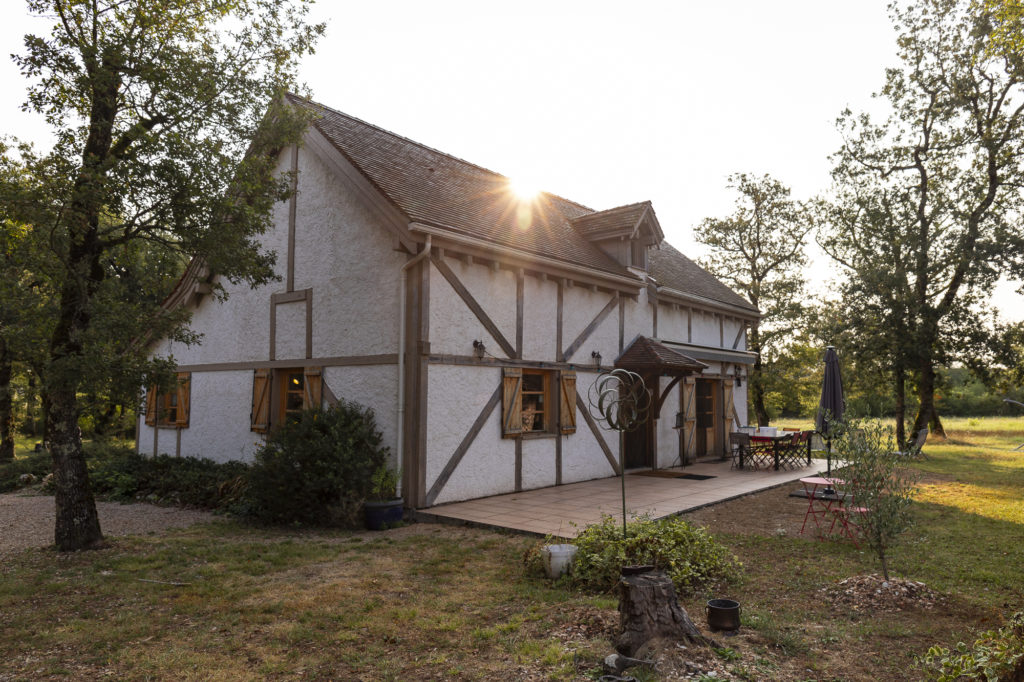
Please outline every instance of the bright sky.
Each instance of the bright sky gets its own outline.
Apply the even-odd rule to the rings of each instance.
[[[691,232],[704,217],[730,214],[735,197],[724,186],[730,172],[770,173],[791,187],[796,198],[806,199],[829,188],[829,156],[840,144],[833,122],[843,108],[871,109],[871,94],[882,86],[885,66],[895,63],[894,34],[886,12],[887,0],[780,0],[737,0],[727,3],[687,1],[521,0],[511,3],[448,0],[420,1],[378,0],[354,3],[321,0],[314,12],[329,25],[317,54],[306,61],[301,74],[318,101],[417,141],[600,210],[651,199],[668,240],[690,256],[702,254]],[[19,111],[25,84],[12,63],[0,63],[0,86],[7,95],[0,104],[0,132],[45,141],[45,126]],[[22,34],[46,29],[29,20],[19,0],[6,0],[0,39],[9,52],[20,51]],[[1024,298],[1004,283],[992,302],[1010,319],[1024,319]],[[818,289],[827,289],[830,266],[826,257],[816,253],[811,274]]]

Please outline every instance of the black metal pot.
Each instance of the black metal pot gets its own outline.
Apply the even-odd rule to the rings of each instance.
[[[706,609],[707,622],[709,627],[713,630],[717,630],[734,631],[739,629],[740,625],[740,605],[737,601],[726,599],[712,599],[707,602]]]

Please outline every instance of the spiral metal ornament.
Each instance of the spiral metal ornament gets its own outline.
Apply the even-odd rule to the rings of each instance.
[[[651,392],[647,388],[641,376],[625,369],[618,368],[607,372],[602,372],[588,390],[588,398],[592,416],[612,430],[623,432],[632,432],[647,421],[652,402]]]

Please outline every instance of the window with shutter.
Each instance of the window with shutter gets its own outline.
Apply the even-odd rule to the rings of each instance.
[[[156,387],[150,387],[147,392],[146,405],[146,424],[152,426],[158,426],[184,428],[189,426],[190,384],[190,372],[177,373],[175,388],[169,391],[163,392],[158,391]]]
[[[145,423],[150,426],[155,426],[157,422],[157,399],[158,395],[155,387],[152,386],[147,389],[146,402]]]
[[[253,383],[253,394],[251,416],[251,430],[260,433],[266,433],[270,426],[270,415],[271,371],[266,369],[255,369]]]
[[[522,433],[522,399],[521,395],[522,383],[522,370],[518,368],[504,368],[503,373],[502,406],[502,435],[506,438],[514,438]]]
[[[561,434],[568,434],[575,433],[576,429],[576,373],[572,371],[562,371],[560,377],[560,392],[559,429]]]
[[[303,409],[318,408],[322,407],[322,369],[318,367],[309,367],[304,370],[304,396]]]
[[[190,373],[179,373],[177,379],[177,410],[174,425],[181,428],[187,428],[189,424],[190,400]]]
[[[506,438],[516,438],[533,434],[571,433],[575,431],[575,372],[565,372],[556,385],[556,373],[551,370],[541,370],[518,368],[505,368],[503,372],[502,399],[502,436]],[[555,412],[555,390],[565,394],[557,399],[565,401],[571,395],[569,406],[561,402],[557,423]]]

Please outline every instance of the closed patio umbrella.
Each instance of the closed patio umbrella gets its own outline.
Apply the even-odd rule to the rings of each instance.
[[[838,356],[833,346],[828,346],[825,351],[824,362],[824,376],[821,396],[816,419],[816,429],[827,439],[827,477],[831,474],[830,462],[831,448],[831,439],[833,434],[832,423],[841,420],[845,409],[845,404]]]

